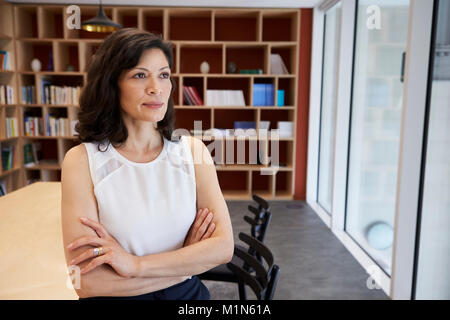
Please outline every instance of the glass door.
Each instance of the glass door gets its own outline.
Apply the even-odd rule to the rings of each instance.
[[[341,24],[341,2],[339,2],[327,10],[324,16],[323,64],[320,123],[319,155],[318,186],[318,202],[329,215],[332,209],[332,203],[334,156],[336,118],[337,88],[338,65],[339,57],[339,47]]]
[[[415,279],[415,299],[450,299],[450,164],[450,0],[439,0],[435,17],[436,21],[434,47],[433,64],[429,95],[430,99],[427,110],[428,122],[425,137],[424,161],[423,165],[422,196],[418,227],[419,233],[416,257],[417,257]]]
[[[391,274],[393,239],[400,138],[403,91],[403,78],[402,74],[406,48],[409,19],[409,0],[386,1],[382,0],[359,0],[357,4],[352,93],[351,100],[349,150],[345,220],[345,230],[372,259],[389,275]]]

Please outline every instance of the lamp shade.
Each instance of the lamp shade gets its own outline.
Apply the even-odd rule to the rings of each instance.
[[[81,28],[84,30],[91,32],[112,32],[122,28],[122,25],[114,22],[107,17],[103,9],[102,4],[100,4],[99,7],[97,14],[94,18],[88,20],[81,23]]]

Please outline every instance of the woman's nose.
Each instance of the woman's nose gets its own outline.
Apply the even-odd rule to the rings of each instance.
[[[146,91],[148,94],[160,94],[162,91],[157,81],[153,80],[150,80],[148,85]]]
[[[162,90],[156,87],[150,87],[152,88],[148,88],[147,91],[148,94],[153,95],[155,94],[158,95],[162,92]]]

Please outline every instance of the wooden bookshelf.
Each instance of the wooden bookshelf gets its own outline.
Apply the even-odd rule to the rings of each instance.
[[[128,27],[134,27],[160,34],[173,45],[174,61],[172,76],[178,88],[174,95],[175,109],[175,128],[194,129],[194,121],[202,121],[201,127],[203,131],[213,128],[234,129],[234,121],[254,121],[258,131],[261,121],[269,121],[271,130],[277,128],[277,121],[292,121],[294,125],[294,136],[278,140],[280,167],[275,171],[265,164],[249,162],[250,138],[243,139],[244,163],[236,162],[236,152],[241,138],[202,138],[210,149],[215,142],[216,150],[210,150],[213,156],[218,153],[216,165],[220,185],[226,199],[249,200],[254,192],[269,200],[293,200],[296,146],[300,23],[300,9],[173,8],[153,7],[104,6],[105,12],[111,19]],[[69,30],[65,22],[67,5],[2,4],[0,11],[0,49],[11,52],[12,70],[0,72],[0,84],[14,86],[13,104],[0,105],[0,145],[15,146],[13,167],[9,170],[0,169],[0,182],[6,183],[7,193],[36,181],[60,181],[62,161],[66,152],[78,143],[69,131],[65,135],[47,136],[45,130],[36,136],[25,136],[25,118],[30,116],[41,118],[45,129],[47,125],[46,115],[67,119],[69,123],[76,120],[77,104],[46,104],[42,102],[41,84],[44,79],[51,79],[53,83],[63,86],[84,86],[86,82],[86,66],[108,33],[92,33],[81,30]],[[184,103],[183,86],[194,86],[205,104],[207,90],[243,90],[246,106],[191,106]],[[284,107],[277,106],[277,94],[272,106],[253,106],[253,84],[273,84],[276,93],[278,89],[284,90],[285,99]],[[28,143],[39,143],[43,161],[36,166],[24,166],[23,146]],[[274,53],[280,54],[289,72],[285,75],[270,74],[270,55]],[[6,137],[6,117],[17,117],[19,137]],[[22,86],[34,86],[36,98],[35,103],[23,104]],[[228,62],[234,62],[237,69],[262,69],[262,74],[227,73]],[[97,13],[97,6],[81,5],[81,21],[91,18]],[[265,140],[256,139],[258,148],[264,145],[263,157],[271,155],[271,139]],[[232,144],[234,148],[234,163],[226,163],[225,153]],[[41,61],[42,67],[41,72],[34,72],[31,68],[31,62],[35,57]],[[207,60],[211,70],[206,74],[201,73],[200,64]],[[68,64],[74,67],[68,71]]]

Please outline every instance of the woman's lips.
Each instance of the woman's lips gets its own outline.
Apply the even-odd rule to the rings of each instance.
[[[144,106],[149,108],[156,109],[161,108],[163,105],[163,103],[158,103],[160,104],[154,103],[150,103],[152,104],[143,104]]]

